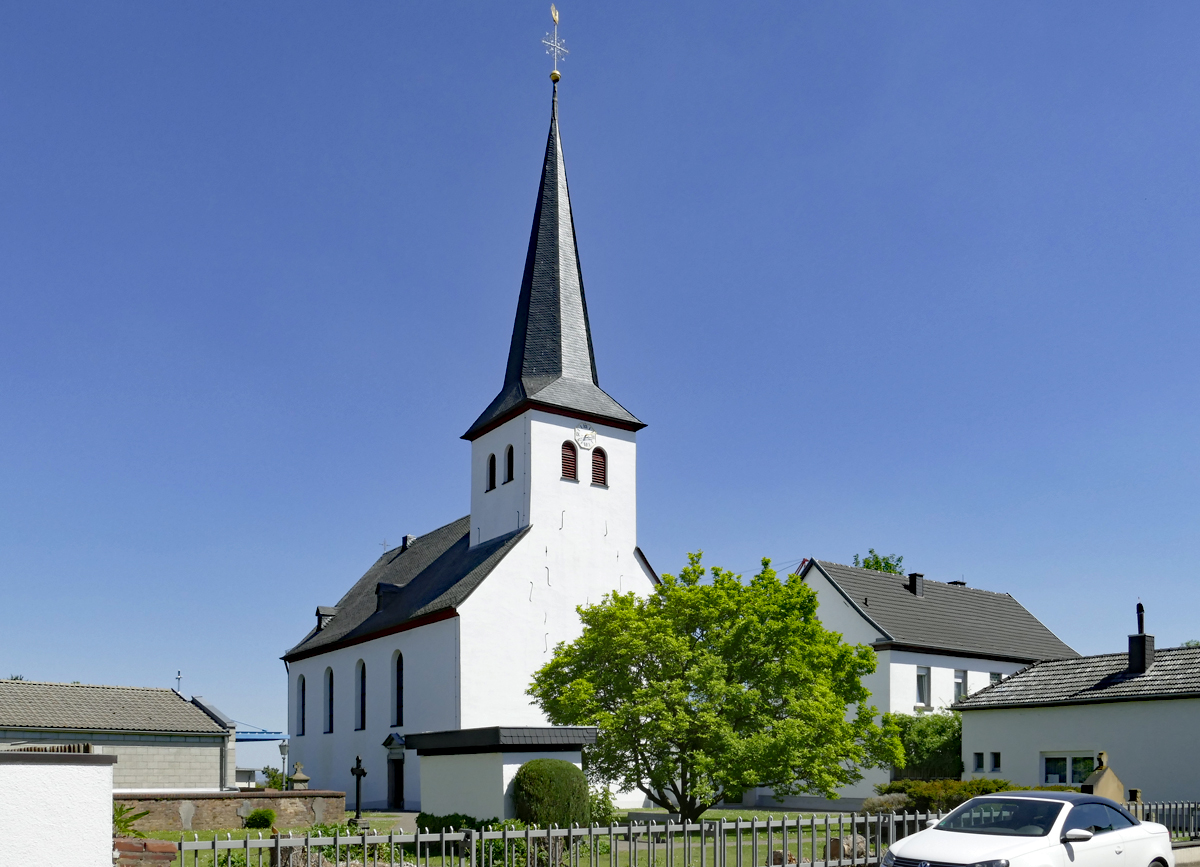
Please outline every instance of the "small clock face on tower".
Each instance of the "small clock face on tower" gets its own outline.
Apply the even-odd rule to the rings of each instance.
[[[580,424],[575,429],[574,434],[574,438],[579,447],[586,449],[591,449],[595,447],[597,439],[597,433],[592,427],[586,424]]]

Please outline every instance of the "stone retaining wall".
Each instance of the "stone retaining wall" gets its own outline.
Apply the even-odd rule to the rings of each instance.
[[[319,823],[335,823],[343,821],[345,810],[345,793],[325,790],[283,791],[271,790],[252,790],[240,792],[202,793],[124,793],[114,796],[114,803],[132,807],[135,812],[150,811],[148,815],[136,822],[136,828],[145,831],[219,830],[242,827],[243,820],[253,809],[268,808],[276,812],[275,826],[281,829],[300,828]]]

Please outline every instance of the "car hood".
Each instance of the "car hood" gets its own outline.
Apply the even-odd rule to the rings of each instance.
[[[954,832],[930,828],[896,842],[891,848],[896,856],[910,859],[969,864],[980,861],[1000,859],[1010,859],[1048,847],[1051,841],[1051,837],[1022,837]]]

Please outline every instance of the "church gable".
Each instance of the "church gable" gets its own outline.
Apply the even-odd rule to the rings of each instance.
[[[509,533],[473,547],[469,546],[470,516],[457,520],[384,554],[339,601],[331,618],[327,608],[324,620],[282,658],[290,662],[401,631],[453,615],[456,609],[488,576],[528,531],[528,527]]]

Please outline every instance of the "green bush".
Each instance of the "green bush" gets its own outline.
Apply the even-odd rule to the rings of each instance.
[[[613,802],[613,796],[611,790],[606,786],[600,786],[591,790],[589,798],[590,802],[590,822],[606,827],[616,824],[618,816],[616,807]]]
[[[268,808],[259,808],[250,812],[245,819],[245,827],[256,829],[270,829],[276,820],[276,812]]]
[[[134,807],[114,803],[112,820],[113,826],[113,836],[122,836],[144,838],[146,834],[133,826],[135,822],[148,815],[149,811],[134,812]]]
[[[1030,787],[1019,786],[1003,779],[979,779],[965,780],[944,779],[940,780],[899,780],[875,787],[878,795],[905,794],[917,812],[937,812],[951,810],[974,797],[1000,792],[1030,790]],[[1060,786],[1033,787],[1038,791],[1078,791],[1078,787]]]
[[[483,830],[490,826],[500,825],[500,820],[494,817],[489,819],[482,820],[463,814],[450,814],[442,816],[420,812],[417,818],[416,826],[423,834],[426,830],[432,833],[437,833],[443,831],[460,831],[468,829]]]
[[[514,799],[517,816],[520,820],[541,827],[557,826],[570,827],[574,822],[584,827],[591,822],[590,795],[585,775],[577,766],[564,760],[543,758],[528,761],[518,769],[514,779]]]
[[[962,722],[960,713],[952,711],[914,715],[896,713],[888,716],[897,725],[905,755],[905,768],[896,770],[898,778],[924,780],[959,779],[964,769],[961,757],[962,747]]]

